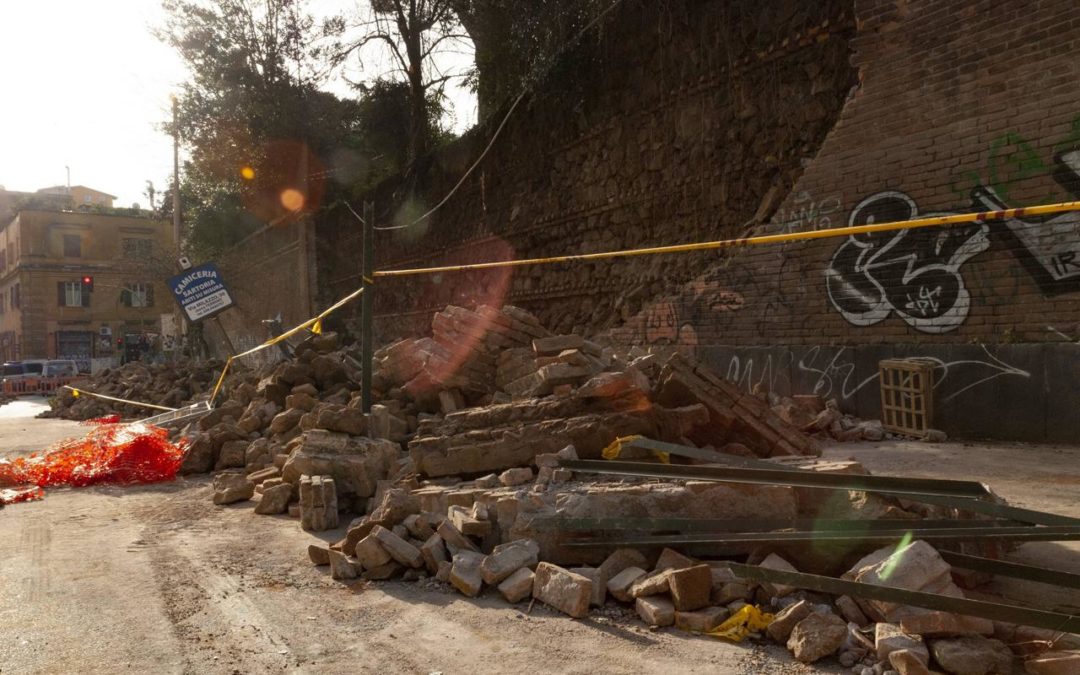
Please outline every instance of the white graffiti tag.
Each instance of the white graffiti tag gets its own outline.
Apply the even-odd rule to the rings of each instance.
[[[961,266],[974,256],[989,249],[988,228],[984,223],[946,229],[932,228],[852,235],[838,247],[825,271],[830,302],[853,325],[868,326],[878,323],[895,313],[916,330],[933,334],[944,333],[958,328],[966,319],[970,305],[970,296],[960,272]],[[920,215],[914,201],[903,192],[889,191],[873,195],[856,206],[849,219],[850,226],[913,219]],[[923,216],[947,215],[931,213]]]

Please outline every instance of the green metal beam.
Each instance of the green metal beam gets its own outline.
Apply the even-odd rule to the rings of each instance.
[[[901,604],[928,609],[1070,633],[1080,633],[1080,616],[991,602],[961,598],[842,580],[830,577],[731,563],[726,564],[735,575],[741,578],[782,584],[829,594],[850,596]]]

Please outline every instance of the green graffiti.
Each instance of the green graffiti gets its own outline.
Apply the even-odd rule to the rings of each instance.
[[[1054,158],[1058,153],[1080,148],[1080,114],[1072,119],[1068,134],[1051,149],[1049,160],[1045,160],[1031,142],[1015,131],[1009,131],[993,140],[989,147],[989,154],[985,167],[978,169],[968,169],[954,176],[950,182],[949,188],[957,202],[965,201],[973,189],[979,186],[989,187],[1005,202],[1013,206],[1024,206],[1012,196],[1013,189],[1023,182],[1032,178],[1048,175],[1053,171]],[[1062,195],[1069,193],[1056,184],[1051,193],[1040,199],[1031,200],[1031,204],[1058,202]]]

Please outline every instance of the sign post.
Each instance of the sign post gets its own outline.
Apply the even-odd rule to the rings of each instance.
[[[235,355],[236,352],[231,340],[216,316],[235,304],[215,263],[209,262],[186,270],[168,280],[169,287],[176,301],[190,322],[196,323],[205,319],[213,319],[224,337],[231,355]]]

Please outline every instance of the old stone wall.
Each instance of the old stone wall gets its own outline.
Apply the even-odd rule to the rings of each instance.
[[[1058,202],[1080,197],[1080,21],[1070,0],[997,3],[986,0],[871,0],[765,3],[674,0],[660,3],[629,2],[536,88],[461,190],[423,224],[378,233],[376,256],[379,269],[587,252],[727,238],[747,233],[793,232],[941,214]],[[380,281],[376,313],[380,338],[426,332],[432,312],[447,304],[518,304],[536,313],[555,332],[607,333],[614,342],[675,347],[693,352],[749,388],[764,378],[778,391],[814,391],[838,398],[846,409],[876,417],[877,361],[888,356],[922,356],[937,360],[937,424],[953,434],[1075,441],[1080,435],[1080,418],[1057,414],[1079,404],[1080,216],[1070,214],[691,254]],[[408,224],[444,196],[482,150],[493,131],[493,122],[440,152],[417,175],[418,189],[410,200],[405,180],[390,181],[372,194],[381,227]],[[359,228],[351,215],[319,223],[319,303],[326,304],[359,284]]]
[[[735,236],[776,207],[834,123],[855,79],[848,52],[854,26],[850,0],[818,3],[674,0],[656,3],[630,0],[595,34],[567,56],[519,107],[485,160],[447,204],[423,224],[379,233],[376,243],[377,266],[382,269],[607,250]],[[528,268],[511,273],[451,274],[380,282],[377,326],[383,338],[425,330],[433,312],[448,304],[514,303],[536,313],[552,330],[593,332],[615,326],[641,309],[647,299],[680,286],[708,268],[714,254]],[[391,181],[373,194],[380,226],[408,223],[447,193],[485,146],[502,115],[498,112],[492,121],[433,157],[420,179],[419,197],[406,201],[403,181]],[[319,224],[320,299],[324,304],[356,287],[359,280],[359,227],[350,214]]]

